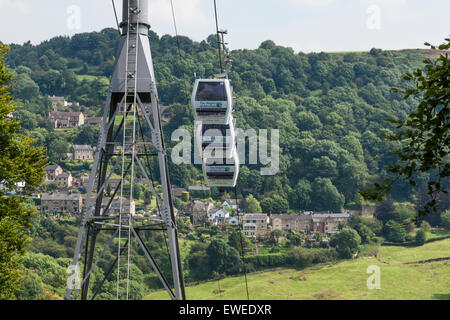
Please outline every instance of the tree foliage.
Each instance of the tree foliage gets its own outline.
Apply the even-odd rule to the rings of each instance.
[[[26,208],[19,196],[9,197],[4,197],[5,190],[21,192],[17,187],[18,183],[25,182],[24,194],[34,190],[43,180],[43,169],[46,159],[43,155],[43,150],[33,146],[33,139],[21,133],[20,123],[8,116],[18,107],[9,92],[12,78],[12,74],[8,70],[4,62],[5,55],[9,48],[0,43],[0,182],[4,185],[5,189],[0,190],[0,299],[10,299],[19,288],[21,275],[20,269],[21,259],[25,253],[28,237],[26,232],[30,225],[30,217],[35,214],[35,210]]]
[[[346,227],[339,232],[333,235],[330,241],[330,246],[335,247],[340,257],[345,258],[351,258],[353,254],[357,253],[360,243],[361,245],[361,238],[356,230]]]
[[[430,173],[428,184],[428,193],[431,198],[419,211],[419,217],[424,217],[430,210],[437,211],[436,197],[442,192],[447,192],[448,186],[448,178],[450,174],[450,164],[448,160],[450,149],[450,109],[449,105],[450,101],[450,62],[447,51],[450,47],[450,37],[444,43],[437,47],[426,43],[433,50],[443,50],[437,59],[424,59],[425,69],[418,69],[411,73],[406,74],[403,79],[412,83],[413,87],[405,90],[393,89],[404,95],[405,101],[414,95],[420,99],[417,109],[409,114],[406,120],[396,119],[389,120],[398,128],[396,133],[384,134],[385,138],[391,141],[402,141],[401,147],[394,151],[400,162],[388,166],[388,170],[395,175],[395,179],[386,179],[382,185],[375,183],[374,188],[361,193],[368,199],[380,200],[392,190],[392,183],[401,178],[406,180],[414,187],[417,183],[417,173]]]

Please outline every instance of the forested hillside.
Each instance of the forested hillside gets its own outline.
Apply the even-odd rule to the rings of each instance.
[[[278,46],[271,41],[264,41],[257,50],[236,50],[232,52],[234,64],[231,78],[236,98],[234,110],[238,128],[280,129],[280,172],[274,176],[261,176],[257,165],[242,166],[238,184],[239,197],[250,192],[261,201],[263,211],[282,212],[290,210],[331,210],[336,212],[362,203],[358,192],[372,182],[386,179],[385,165],[395,163],[396,157],[390,154],[398,145],[379,137],[383,133],[392,133],[396,128],[385,120],[391,118],[404,119],[417,103],[414,97],[404,101],[401,95],[392,91],[392,87],[405,88],[406,84],[402,77],[405,73],[421,66],[427,52],[418,50],[388,51],[373,49],[369,52],[355,53],[296,53],[290,48]],[[68,151],[70,143],[96,144],[96,128],[84,126],[69,134],[54,131],[45,121],[51,108],[47,95],[65,96],[66,100],[80,102],[79,109],[89,116],[99,116],[105,101],[119,36],[115,29],[106,29],[102,31],[75,35],[71,37],[57,37],[36,46],[30,44],[12,45],[6,61],[16,74],[16,85],[13,93],[24,108],[16,112],[24,129],[29,131],[39,144],[47,147],[50,160],[56,163],[59,155]],[[152,32],[150,36],[160,99],[162,104],[170,106],[170,121],[166,124],[165,133],[168,141],[173,130],[182,126],[192,130],[194,121],[189,102],[194,77],[208,77],[219,71],[215,35],[200,43],[183,36],[179,38],[182,57],[178,55],[176,38],[167,35],[160,37]],[[172,183],[181,187],[201,183],[202,176],[199,169],[193,166],[170,166]],[[415,189],[404,183],[396,183],[392,194],[396,200],[415,201],[420,185]]]

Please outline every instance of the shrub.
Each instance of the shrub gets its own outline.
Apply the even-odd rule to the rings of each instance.
[[[431,226],[427,221],[422,221],[421,226],[421,227],[423,230],[429,232],[427,231],[431,231]]]
[[[406,239],[406,230],[404,226],[398,222],[394,220],[389,220],[386,224],[384,229],[384,233],[386,237],[387,240],[394,242],[404,242]]]
[[[417,245],[422,245],[426,242],[427,234],[425,230],[421,229],[416,233],[415,240]]]
[[[287,261],[287,254],[283,253],[272,253],[268,254],[262,254],[250,256],[245,257],[245,262],[251,264],[253,264],[256,268],[267,267],[277,267],[286,265]]]
[[[358,248],[361,243],[361,238],[355,229],[348,228],[343,228],[340,232],[335,234],[331,239],[330,244],[331,246],[336,248],[336,250],[341,258],[351,258],[353,254],[357,252]]]

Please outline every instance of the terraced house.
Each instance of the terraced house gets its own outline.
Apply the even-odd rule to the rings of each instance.
[[[77,214],[81,213],[82,202],[82,198],[80,194],[66,193],[44,193],[41,197],[41,213],[47,213],[54,214],[66,212],[72,214]]]
[[[94,154],[94,148],[88,145],[72,145],[71,150],[72,160],[75,161],[89,160],[93,160]]]
[[[84,124],[84,114],[81,112],[64,112],[54,111],[49,114],[49,116],[48,121],[53,125],[55,129],[76,128]]]
[[[246,214],[241,217],[242,222],[243,230],[244,235],[250,238],[254,238],[266,236],[268,232],[269,218],[267,214]]]

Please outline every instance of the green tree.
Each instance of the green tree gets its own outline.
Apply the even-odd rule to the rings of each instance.
[[[422,245],[426,242],[427,236],[427,234],[425,230],[421,229],[419,229],[416,234],[415,236],[415,240],[416,244],[421,245]]]
[[[0,181],[10,190],[16,189],[16,183],[25,182],[26,186],[24,192],[28,193],[34,191],[35,187],[43,182],[43,171],[46,161],[43,150],[33,146],[34,140],[20,133],[20,125],[18,121],[10,120],[8,116],[18,107],[13,103],[9,90],[12,77],[5,66],[4,59],[8,48],[0,43]],[[5,191],[0,191],[0,299],[10,299],[14,297],[14,293],[19,290],[21,278],[20,266],[27,242],[27,229],[31,226],[30,219],[36,212],[32,209],[25,208],[22,199],[18,197],[3,197]]]
[[[289,208],[289,203],[286,199],[281,196],[277,194],[273,194],[275,195],[265,197],[261,200],[260,204],[261,204],[262,211],[266,213],[281,213],[286,212]]]
[[[278,244],[279,243],[279,239],[284,235],[284,232],[282,230],[278,229],[275,229],[271,231],[270,235],[271,239],[274,244]]]
[[[428,193],[431,198],[418,213],[419,217],[427,215],[430,209],[436,212],[437,208],[436,198],[441,192],[446,191],[445,186],[441,182],[450,176],[450,164],[448,160],[450,149],[450,124],[449,120],[450,112],[450,93],[448,89],[450,85],[450,61],[446,50],[450,49],[450,38],[446,38],[444,43],[438,47],[425,43],[425,45],[430,46],[432,50],[442,50],[446,53],[441,53],[437,59],[428,58],[424,60],[425,68],[418,69],[412,73],[407,73],[403,79],[413,83],[413,87],[405,90],[393,89],[395,91],[403,94],[405,101],[411,97],[419,97],[420,101],[416,110],[409,114],[406,120],[390,120],[399,130],[394,134],[384,134],[385,138],[391,141],[403,141],[402,146],[395,152],[400,162],[388,166],[390,172],[395,175],[396,179],[386,179],[383,184],[375,183],[374,187],[361,193],[366,199],[377,200],[381,201],[384,196],[391,192],[393,183],[399,179],[406,179],[412,186],[416,185],[416,173],[432,173],[428,181]]]
[[[211,274],[211,269],[209,265],[208,258],[206,251],[207,245],[204,243],[196,242],[190,249],[189,254],[187,258],[187,265],[189,272],[190,277],[194,280],[203,280],[208,278]]]
[[[374,216],[378,219],[384,223],[394,218],[395,205],[394,204],[393,197],[389,196],[378,205],[375,210]]]
[[[99,128],[94,126],[82,126],[77,129],[77,134],[74,141],[75,144],[84,145],[89,145],[91,146],[96,145],[98,138]]]
[[[206,249],[206,252],[208,256],[209,265],[213,273],[215,271],[221,274],[229,274],[227,275],[235,274],[239,272],[241,267],[241,260],[239,256],[239,252],[234,248],[228,245],[225,241],[217,239],[213,239],[209,245]]]
[[[362,244],[367,244],[372,242],[375,237],[375,235],[373,231],[367,226],[363,224],[359,224],[361,225],[358,225],[357,230],[358,234],[360,235]]]
[[[342,212],[345,201],[345,197],[341,194],[339,192],[330,179],[326,178],[316,178],[312,185],[312,204],[313,208],[319,211],[323,211],[328,210],[336,212]]]
[[[252,194],[251,194],[245,198],[245,212],[250,213],[261,213],[262,211],[260,204],[258,200],[254,198]]]
[[[361,238],[357,232],[357,231],[351,228],[346,227],[339,232],[333,235],[330,241],[330,246],[335,247],[340,257],[345,258],[351,258],[358,250],[358,248],[361,243]]]
[[[33,272],[27,269],[26,274],[21,281],[21,287],[19,291],[15,295],[18,300],[45,300],[45,293],[44,288],[43,290],[44,285],[41,278]]]
[[[242,249],[245,253],[245,250],[251,246],[251,242],[250,241],[239,229],[234,229],[230,234],[228,238],[228,244],[232,247],[236,249],[241,255],[243,254]]]
[[[390,220],[385,224],[384,229],[384,233],[387,240],[394,242],[404,242],[406,238],[406,231],[405,226],[398,222],[394,220]]]

